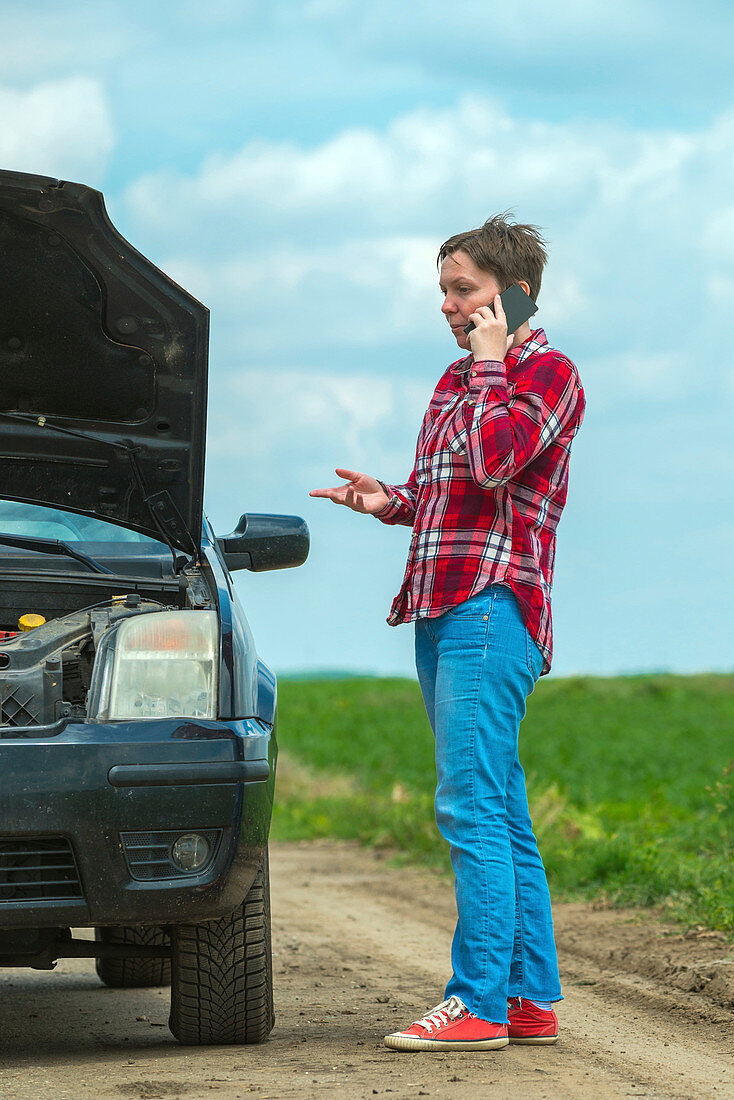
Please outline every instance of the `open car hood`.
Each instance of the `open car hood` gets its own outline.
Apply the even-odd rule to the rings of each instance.
[[[209,311],[142,256],[115,230],[106,213],[102,194],[86,186],[21,173],[0,172],[0,262],[2,266],[2,307],[0,311],[0,498],[50,505],[113,522],[144,533],[190,555],[199,554],[202,522]]]

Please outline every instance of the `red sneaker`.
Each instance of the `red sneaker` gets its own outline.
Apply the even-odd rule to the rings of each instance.
[[[483,1021],[469,1011],[458,997],[452,996],[404,1031],[386,1035],[384,1041],[385,1045],[396,1050],[412,1051],[423,1050],[484,1050],[504,1047],[509,1044],[507,1025]]]
[[[558,1021],[555,1012],[541,1009],[531,1001],[520,998],[509,998],[508,1003],[508,1034],[510,1043],[531,1045],[556,1043],[558,1037]]]

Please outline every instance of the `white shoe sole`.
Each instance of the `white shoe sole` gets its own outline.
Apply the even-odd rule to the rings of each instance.
[[[506,1036],[486,1040],[468,1041],[454,1041],[422,1039],[417,1037],[394,1033],[385,1036],[384,1043],[387,1047],[398,1050],[407,1051],[434,1050],[455,1050],[459,1051],[499,1049],[509,1045],[509,1040]]]
[[[558,1040],[558,1035],[546,1036],[520,1038],[510,1037],[509,1042],[516,1045],[550,1045],[556,1043]]]

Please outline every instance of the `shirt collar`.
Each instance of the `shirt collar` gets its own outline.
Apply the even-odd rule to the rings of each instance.
[[[508,366],[517,364],[522,362],[548,345],[546,335],[542,327],[531,331],[527,339],[521,344],[510,350],[505,359],[505,364]]]

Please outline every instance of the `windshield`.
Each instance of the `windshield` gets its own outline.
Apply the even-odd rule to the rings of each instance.
[[[159,542],[135,531],[99,519],[40,505],[0,500],[0,534],[33,536],[69,542],[120,543],[138,543],[150,546],[161,546]]]

